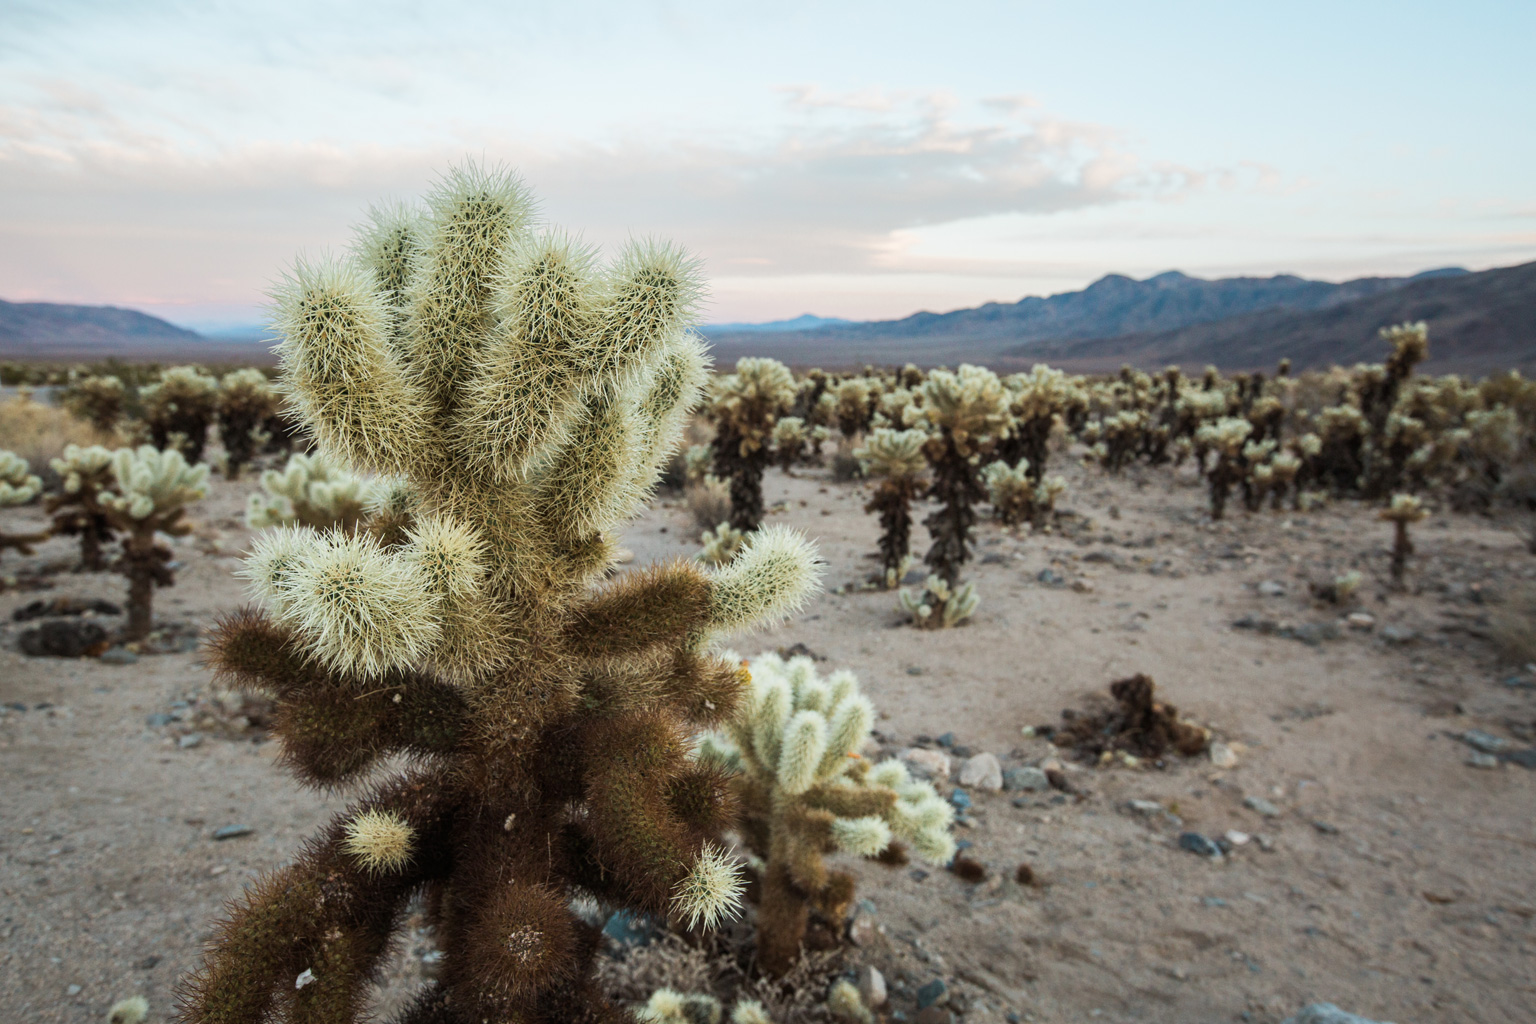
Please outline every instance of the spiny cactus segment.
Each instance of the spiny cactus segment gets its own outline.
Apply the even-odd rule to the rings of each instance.
[[[335,527],[347,532],[353,532],[366,513],[383,501],[387,488],[385,484],[350,472],[335,460],[318,452],[311,454],[299,453],[291,456],[282,471],[266,470],[261,475],[262,493],[251,494],[247,503],[246,524],[253,529],[296,524],[319,529]]]
[[[42,490],[42,479],[31,473],[27,462],[9,450],[0,449],[0,507],[17,506],[27,504],[34,500]],[[46,539],[49,533],[11,534],[0,531],[0,550],[13,549],[24,555],[32,554],[32,545]]]

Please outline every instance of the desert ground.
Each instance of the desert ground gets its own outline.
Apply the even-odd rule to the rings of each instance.
[[[983,597],[973,621],[950,631],[920,631],[904,624],[893,593],[865,588],[878,531],[859,483],[833,483],[825,469],[768,474],[769,521],[799,526],[816,540],[827,563],[824,593],[786,625],[731,641],[740,653],[795,648],[855,672],[880,711],[878,739],[885,754],[925,745],[961,756],[991,751],[1009,769],[1060,758],[1070,791],[976,791],[957,835],[989,876],[974,884],[941,869],[856,864],[862,902],[846,964],[878,966],[891,988],[890,1020],[915,1020],[917,988],[942,977],[964,1022],[1275,1022],[1316,1000],[1397,1024],[1536,1021],[1536,778],[1527,752],[1536,736],[1536,667],[1513,664],[1495,646],[1501,599],[1536,582],[1536,561],[1512,521],[1440,512],[1417,528],[1406,594],[1387,587],[1389,527],[1364,505],[1344,501],[1311,513],[1235,513],[1213,525],[1191,474],[1134,468],[1114,479],[1058,454],[1070,513],[1047,533],[982,524],[970,576]],[[12,611],[49,597],[124,599],[121,577],[74,573],[75,541],[58,537],[27,558],[7,552],[0,572],[22,581],[0,593],[0,896],[0,1019],[36,1023],[101,1021],[116,999],[143,993],[153,1022],[171,1018],[177,979],[194,965],[227,900],[287,857],[347,796],[303,790],[275,767],[276,748],[228,697],[220,704],[195,650],[98,660],[24,657]],[[1112,680],[1147,672],[1162,695],[1236,753],[1235,765],[1177,757],[1136,766],[1075,764],[1030,730],[1090,705]],[[174,637],[242,604],[239,557],[251,538],[241,519],[253,478],[215,482],[192,514],[198,531],[178,541],[179,582],[156,596],[157,615]],[[636,565],[695,554],[699,530],[681,497],[660,495],[624,535]],[[397,950],[380,1001],[389,1006],[432,966],[430,937],[417,932]],[[1356,606],[1320,605],[1307,588],[1353,567],[1365,573]],[[1186,831],[1236,842],[1218,859],[1180,847]],[[1507,742],[1489,766],[1462,737],[1473,729]],[[13,529],[42,521],[37,508],[5,511],[0,524]],[[1014,881],[1019,864],[1030,865],[1035,885]]]

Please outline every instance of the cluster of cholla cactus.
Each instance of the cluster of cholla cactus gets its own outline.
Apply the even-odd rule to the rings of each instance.
[[[907,613],[913,625],[925,629],[950,628],[969,618],[980,604],[973,582],[953,585],[935,572],[926,577],[921,590],[903,591],[898,595],[901,608]]]
[[[1379,512],[1379,518],[1394,523],[1394,541],[1390,565],[1391,575],[1395,586],[1402,587],[1408,557],[1413,553],[1414,547],[1409,536],[1408,526],[1429,516],[1418,497],[1406,494],[1394,494],[1388,507]]]
[[[316,451],[311,454],[299,453],[292,455],[282,470],[265,470],[261,476],[262,493],[252,493],[247,500],[246,524],[254,529],[293,525],[301,525],[316,529],[336,528],[348,533],[354,532],[366,513],[377,507],[387,490],[387,484],[351,472],[336,460]]]
[[[987,491],[988,500],[1003,523],[1012,526],[1028,523],[1037,527],[1043,526],[1054,510],[1056,499],[1067,489],[1064,478],[1057,476],[1040,479],[1032,472],[1032,466],[1027,458],[1020,456],[1017,464],[1012,466],[1001,460],[989,463],[982,470],[982,479]]]
[[[156,383],[140,389],[139,398],[142,404],[144,425],[154,447],[161,449],[175,447],[190,463],[201,461],[207,442],[209,429],[214,422],[218,407],[218,380],[190,366],[178,366],[163,371]]]
[[[269,439],[263,427],[278,412],[280,401],[264,373],[255,369],[242,369],[226,374],[221,380],[217,396],[216,413],[220,439],[225,452],[228,479],[237,479],[243,467],[251,461],[254,455]]]
[[[62,457],[51,460],[51,468],[59,479],[58,489],[45,496],[45,508],[51,516],[54,534],[79,537],[82,569],[93,572],[106,568],[105,547],[116,538],[118,514],[104,502],[104,497],[116,487],[113,451],[101,446],[80,446],[72,444],[67,446]]]
[[[115,374],[73,377],[60,393],[60,402],[75,416],[91,424],[96,430],[105,435],[114,433],[127,413],[128,391],[123,381]]]
[[[222,623],[210,657],[226,679],[271,694],[286,763],[305,783],[329,788],[360,780],[389,755],[403,755],[406,766],[380,779],[303,848],[295,862],[258,882],[235,906],[185,993],[180,1019],[201,1024],[251,1024],[276,1017],[334,1024],[355,1021],[407,901],[424,891],[444,968],[399,1020],[413,1024],[623,1020],[591,978],[599,934],[570,909],[576,895],[701,926],[715,923],[737,903],[742,885],[719,837],[733,821],[731,782],[720,763],[696,756],[689,736],[732,715],[746,681],[740,665],[710,652],[714,637],[792,611],[816,585],[815,551],[798,535],[777,527],[752,533],[735,559],[714,574],[687,560],[629,573],[598,587],[613,564],[614,536],[656,482],[705,383],[705,352],[691,328],[699,290],[695,262],[668,245],[633,243],[608,266],[566,235],[531,231],[530,196],[512,175],[466,167],[452,171],[422,209],[383,208],[348,261],[298,264],[276,297],[284,384],[323,450],[365,472],[405,478],[389,499],[389,530],[273,529],[258,545],[245,570],[266,610],[247,610]]]
[[[704,758],[731,770],[741,806],[741,836],[759,876],[757,916],[757,951],[759,966],[772,977],[786,973],[809,942],[827,949],[837,941],[855,892],[853,876],[827,868],[825,857],[836,852],[895,860],[893,846],[902,842],[927,863],[947,864],[956,853],[949,831],[953,811],[928,783],[911,779],[901,761],[889,760],[873,766],[860,754],[869,738],[875,712],[851,673],[843,669],[822,680],[808,656],[785,659],[767,652],[750,662],[751,689],[727,724],[726,735],[711,737],[702,748]]]
[[[1205,472],[1209,494],[1211,518],[1217,520],[1223,518],[1227,501],[1233,487],[1246,479],[1246,467],[1245,448],[1253,427],[1248,420],[1236,417],[1224,417],[1214,422],[1202,425],[1196,433],[1196,444],[1211,456]]]
[[[1059,370],[1040,364],[1027,373],[1014,374],[1003,380],[1008,392],[1009,429],[996,445],[996,458],[1005,464],[1016,465],[1022,462],[1032,482],[1037,485],[1044,483],[1051,438],[1056,430],[1075,420],[1087,407],[1087,392],[1078,381]]]
[[[702,547],[698,555],[699,560],[709,565],[718,566],[728,563],[738,554],[746,540],[748,534],[731,526],[729,522],[723,520],[713,528],[705,530],[701,537]]]
[[[208,467],[203,464],[189,465],[179,451],[145,445],[138,448],[124,448],[112,453],[112,489],[98,494],[97,502],[106,512],[113,529],[122,535],[114,568],[129,580],[125,639],[140,640],[153,628],[153,589],[174,584],[173,552],[159,540],[159,535],[184,536],[192,529],[183,517],[188,504],[205,496]]]
[[[31,473],[27,462],[9,450],[0,449],[0,508],[24,505],[32,501],[42,492],[42,479]],[[12,534],[0,530],[0,550],[13,549],[26,556],[32,553],[31,545],[47,539],[48,533]]]
[[[730,526],[743,531],[757,529],[763,517],[762,477],[772,455],[771,445],[778,420],[789,413],[798,394],[794,378],[787,367],[775,360],[749,357],[738,360],[734,373],[719,377],[715,382],[709,410],[717,431],[712,447],[714,475],[729,482],[731,502]]]
[[[881,577],[886,588],[893,589],[899,585],[910,564],[911,505],[924,488],[923,474],[927,463],[924,451],[928,435],[922,429],[899,430],[877,426],[854,454],[860,461],[865,475],[878,481],[864,511],[879,515],[881,530],[879,545],[881,561]]]
[[[645,1004],[637,1009],[636,1018],[643,1024],[721,1024],[727,1020],[730,1024],[775,1024],[766,1006],[758,1000],[743,997],[736,999],[728,1016],[721,1000],[712,994],[703,992],[682,993],[669,988],[661,988],[653,992]],[[829,987],[823,1006],[831,1017],[846,1024],[875,1024],[874,1013],[865,1004],[858,988],[845,978],[839,978]]]

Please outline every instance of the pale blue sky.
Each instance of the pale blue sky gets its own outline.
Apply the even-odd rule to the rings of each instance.
[[[707,259],[716,320],[759,320],[802,313],[875,318],[1077,288],[1108,271],[1143,276],[1173,267],[1205,276],[1289,272],[1334,279],[1460,263],[1475,269],[1536,259],[1536,75],[1530,70],[1536,3],[795,3],[408,3],[0,0],[0,298],[127,304],[194,325],[254,319],[265,289],[296,253],[340,247],[370,200],[419,194],[446,165],[467,155],[517,166],[544,200],[545,218],[607,245],[634,233],[672,236]]]

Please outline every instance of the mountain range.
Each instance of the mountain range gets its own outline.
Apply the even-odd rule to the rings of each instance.
[[[24,361],[92,361],[115,358],[131,361],[196,361],[222,363],[269,363],[274,359],[267,351],[270,344],[250,337],[225,339],[205,336],[140,311],[116,307],[33,302],[10,303],[0,299],[0,359]]]

